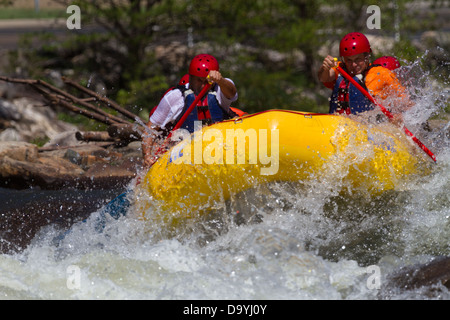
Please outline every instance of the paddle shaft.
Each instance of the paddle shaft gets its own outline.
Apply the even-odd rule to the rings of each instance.
[[[389,119],[393,119],[393,114],[382,105],[375,100],[364,88],[345,71],[338,65],[337,68],[338,72],[349,81],[357,88],[373,103],[378,106],[381,110]],[[404,126],[402,126],[407,136],[411,137],[414,142],[429,156],[430,156],[433,161],[436,162],[436,157],[427,147]]]
[[[194,100],[185,113],[171,131],[171,133],[174,131],[178,129],[182,126],[186,119],[195,107],[197,104],[203,97],[210,88],[212,84],[213,83],[207,83],[203,88],[201,91]]]

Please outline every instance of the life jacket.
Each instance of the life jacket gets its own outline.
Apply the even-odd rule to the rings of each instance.
[[[236,113],[237,116],[241,117],[245,115],[248,115],[248,113],[239,109],[234,107],[230,107],[230,111],[231,110],[235,113]]]
[[[330,106],[329,113],[337,113],[356,114],[367,111],[373,110],[375,107],[373,103],[357,88],[349,81],[341,75],[339,75],[334,86],[330,101]],[[364,73],[363,75],[358,75],[352,78],[356,81],[367,91],[367,88],[365,84],[365,76],[370,69],[379,65],[371,65]]]
[[[245,115],[248,115],[248,113],[239,109],[235,107],[230,107],[230,110],[235,113],[238,117],[241,117]],[[155,112],[158,106],[157,104],[155,107],[153,107],[149,114],[149,120],[151,116],[154,112]],[[163,96],[169,92],[171,90],[175,89],[175,87],[170,87],[163,95]]]
[[[210,90],[198,103],[196,107],[191,112],[187,117],[181,127],[188,130],[190,133],[194,132],[194,121],[202,121],[202,125],[208,125],[235,117],[237,114],[231,110],[225,110],[219,103],[216,95],[218,91]],[[174,126],[175,126],[194,101],[196,97],[192,90],[188,89],[184,87],[176,87],[182,92],[185,101],[184,108],[176,120]]]

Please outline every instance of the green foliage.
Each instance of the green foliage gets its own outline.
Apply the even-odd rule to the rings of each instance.
[[[412,45],[411,41],[407,40],[399,40],[401,41],[395,43],[394,46],[393,51],[393,55],[397,57],[398,59],[403,60],[409,61],[411,62],[417,60],[418,56],[422,55],[421,54],[417,48]]]
[[[149,104],[149,101],[156,101],[162,97],[162,93],[169,87],[165,77],[161,75],[158,75],[153,77],[141,80],[132,81],[129,86],[130,90],[120,89],[117,95],[117,102],[122,105],[128,107],[128,109],[137,114],[139,114],[143,111],[148,115],[148,112],[155,106]],[[141,117],[146,118],[147,116],[143,116]]]
[[[38,147],[42,147],[43,146],[49,141],[50,141],[50,138],[49,138],[45,136],[46,137],[37,137],[31,140],[30,143],[37,145]]]
[[[308,83],[307,77],[301,73],[294,74],[286,70],[269,72],[262,70],[258,70],[248,69],[238,74],[233,79],[239,88],[239,98],[237,106],[246,112],[251,113],[271,109],[285,109],[305,111],[325,112],[328,108],[323,106],[319,107],[317,101],[317,97],[313,95],[308,95],[304,93],[310,93],[314,84]]]

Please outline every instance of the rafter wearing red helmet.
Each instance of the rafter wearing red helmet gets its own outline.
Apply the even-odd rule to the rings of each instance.
[[[341,39],[339,49],[339,54],[341,58],[340,66],[360,84],[365,89],[371,93],[375,98],[384,99],[393,96],[399,98],[395,101],[410,107],[410,102],[406,95],[406,91],[392,71],[385,67],[375,65],[370,63],[370,58],[372,51],[370,44],[367,38],[364,34],[357,32],[353,32],[346,35]],[[362,112],[373,110],[375,106],[353,85],[346,79],[339,75],[336,69],[337,63],[333,57],[328,55],[324,60],[318,72],[318,78],[325,86],[333,90],[330,100],[330,113],[358,114]],[[394,116],[394,122],[401,122],[401,113]]]
[[[237,116],[230,108],[232,102],[236,101],[238,97],[237,90],[232,80],[228,78],[224,78],[219,70],[219,64],[217,60],[214,56],[207,54],[199,54],[192,59],[189,66],[189,79],[185,75],[176,88],[169,91],[164,95],[152,114],[147,125],[151,129],[152,133],[147,135],[143,138],[142,145],[145,166],[150,167],[157,159],[156,154],[161,154],[160,146],[170,132],[185,114],[206,85],[210,82],[213,82],[207,93],[203,96],[195,107],[186,117],[181,128],[187,129],[189,132],[193,132],[195,127],[194,123],[199,120],[205,125],[207,125]]]

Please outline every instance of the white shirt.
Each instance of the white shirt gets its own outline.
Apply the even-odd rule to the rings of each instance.
[[[159,126],[161,128],[165,128],[166,125],[172,121],[176,120],[182,111],[184,107],[185,103],[183,96],[180,90],[171,90],[166,94],[165,94],[158,105],[156,109],[150,118],[150,122],[155,125]],[[225,110],[228,110],[232,102],[236,101],[238,97],[237,93],[230,99],[224,96],[219,86],[216,83],[211,90],[213,90],[217,92],[216,96],[219,103]],[[231,79],[225,78],[228,80],[235,84]],[[189,84],[187,84],[185,88],[189,88]]]

